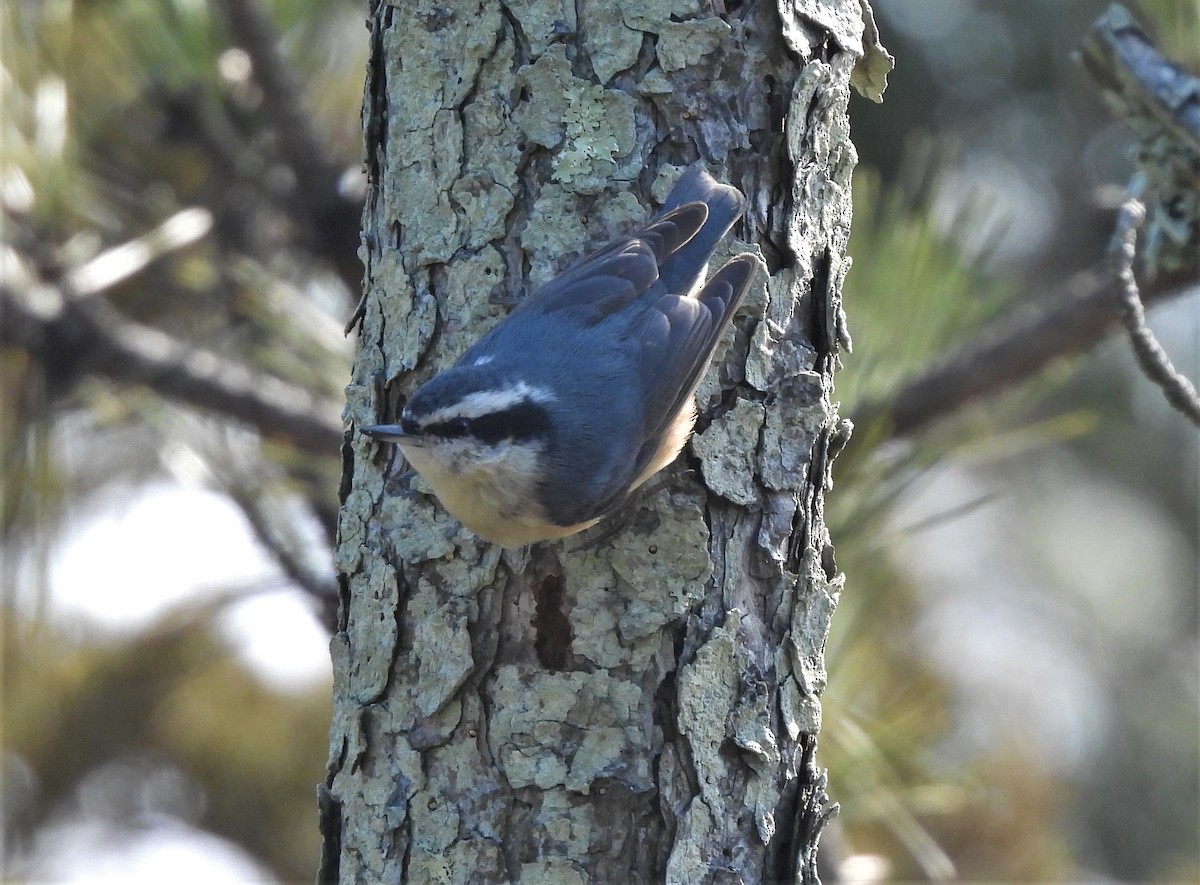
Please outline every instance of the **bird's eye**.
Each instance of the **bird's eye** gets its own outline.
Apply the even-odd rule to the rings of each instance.
[[[512,417],[509,412],[501,412],[481,416],[473,421],[473,432],[483,443],[494,444],[513,436]]]
[[[429,433],[449,439],[467,436],[471,431],[471,419],[465,418],[458,418],[430,425],[427,429]]]

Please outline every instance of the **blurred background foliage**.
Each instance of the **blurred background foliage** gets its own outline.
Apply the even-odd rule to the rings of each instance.
[[[3,0],[0,293],[4,293],[0,443],[3,447],[4,860],[8,878],[77,881],[114,869],[125,882],[157,863],[211,882],[216,858],[226,880],[311,881],[317,858],[315,791],[326,757],[328,674],[319,630],[333,599],[330,560],[340,462],[320,428],[335,428],[352,346],[340,333],[356,302],[361,90],[368,42],[359,0],[296,0],[258,4],[196,0]],[[1200,878],[1197,625],[1200,453],[1196,430],[1168,408],[1115,339],[905,440],[865,421],[840,459],[828,505],[840,566],[849,575],[827,651],[830,678],[820,751],[843,811],[823,850],[848,879],[1195,881]],[[883,106],[855,100],[851,116],[860,155],[846,302],[856,347],[838,381],[843,413],[888,396],[930,360],[1021,303],[1047,295],[1102,255],[1129,170],[1126,134],[1104,109],[1069,54],[1106,2],[1026,0],[875,0],[883,40],[898,62]],[[231,393],[218,409],[195,392],[225,382],[211,372],[173,388],[154,348],[119,350],[123,340],[157,343],[165,353],[216,354],[262,388],[281,378],[302,392],[313,432],[273,433],[259,402]],[[1132,9],[1176,62],[1200,71],[1200,1],[1143,0]],[[1151,320],[1180,367],[1200,364],[1196,294],[1158,308]],[[132,529],[128,520],[62,565],[96,524],[170,500]],[[220,540],[225,523],[252,545]]]

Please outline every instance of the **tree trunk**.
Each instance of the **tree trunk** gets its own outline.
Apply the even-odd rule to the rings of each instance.
[[[832,377],[845,333],[840,305],[854,157],[846,115],[848,83],[863,54],[864,11],[857,0],[729,3],[722,17],[707,3],[554,2],[372,4],[372,50],[363,112],[370,188],[364,220],[365,297],[346,416],[357,425],[392,419],[406,394],[461,354],[502,312],[487,296],[542,284],[577,256],[654,211],[679,167],[699,157],[751,199],[737,234],[766,258],[772,278],[751,296],[699,393],[700,428],[681,460],[629,506],[622,529],[606,538],[604,525],[564,542],[502,552],[457,527],[420,483],[390,470],[378,447],[356,434],[347,443],[337,563],[342,591],[339,629],[332,641],[335,680],[330,762],[322,794],[323,882],[717,882],[816,881],[816,841],[829,807],[814,755],[825,675],[822,648],[841,584],[822,516],[831,460],[849,432],[830,403]]]

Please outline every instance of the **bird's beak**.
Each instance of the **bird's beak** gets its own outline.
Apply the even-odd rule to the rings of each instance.
[[[399,424],[383,424],[360,427],[360,432],[382,442],[413,444],[417,443],[418,438],[405,432]]]

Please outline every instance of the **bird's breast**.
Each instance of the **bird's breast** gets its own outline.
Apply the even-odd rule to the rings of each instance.
[[[410,465],[423,477],[445,509],[471,531],[488,541],[510,547],[521,546],[535,541],[567,536],[593,524],[596,520],[573,526],[561,526],[548,521],[537,494],[539,450],[534,446],[512,445],[504,457],[488,463],[466,463],[443,459],[430,448],[400,445]]]

